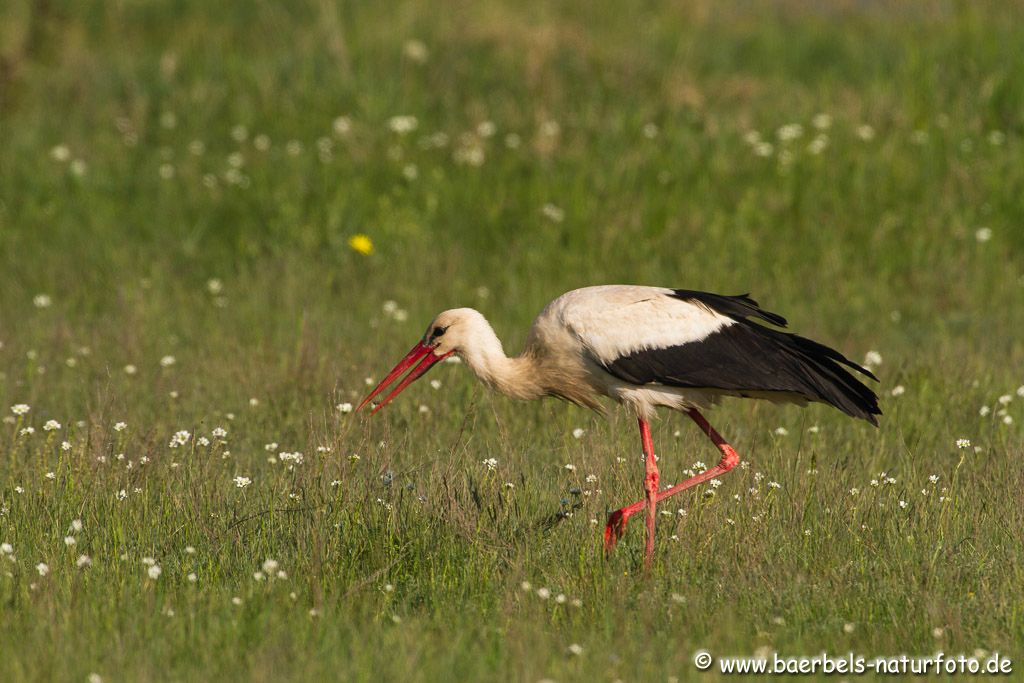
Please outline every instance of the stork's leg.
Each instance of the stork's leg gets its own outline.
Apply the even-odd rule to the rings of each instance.
[[[647,504],[646,527],[647,531],[645,549],[645,566],[649,567],[653,554],[656,517],[656,504],[660,478],[649,425],[647,421],[642,418],[638,418],[638,423],[641,435],[645,466],[645,479],[644,483],[645,499]]]
[[[735,450],[717,432],[697,410],[691,409],[686,413],[717,446],[722,454],[720,462],[713,468],[688,479],[655,495],[652,500],[649,491],[647,498],[616,511],[610,515],[605,531],[605,544],[606,552],[610,552],[624,533],[626,522],[631,515],[648,507],[648,529],[647,562],[652,550],[654,509],[656,502],[671,496],[730,471],[739,463],[740,459]],[[645,449],[646,454],[650,436],[648,427],[646,432]],[[653,445],[647,460],[653,463]],[[655,464],[654,470],[655,478],[655,492],[657,484],[657,469]],[[646,424],[641,420],[641,431],[643,436]]]

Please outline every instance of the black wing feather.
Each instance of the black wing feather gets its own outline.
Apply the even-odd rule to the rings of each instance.
[[[759,391],[796,394],[808,400],[828,403],[847,414],[877,424],[876,415],[881,415],[876,394],[845,369],[843,365],[874,379],[874,375],[833,349],[804,337],[772,329],[748,320],[752,316],[783,327],[787,323],[782,316],[765,311],[746,295],[729,296],[675,289],[674,297],[703,305],[736,321],[700,341],[664,348],[642,350],[616,359],[604,365],[608,372],[622,380],[638,385],[654,383],[687,388],[716,389],[738,393]]]
[[[761,309],[757,302],[750,298],[749,293],[738,295],[723,295],[693,290],[675,289],[672,296],[685,301],[696,302],[712,310],[737,320],[744,320],[749,317],[755,317],[780,327],[787,327],[787,321],[783,316]]]

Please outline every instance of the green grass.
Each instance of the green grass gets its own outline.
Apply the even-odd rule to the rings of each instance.
[[[1024,360],[1024,12],[1016,3],[686,3],[687,10],[646,3],[376,3],[14,2],[0,9],[0,403],[0,535],[15,557],[0,559],[0,680],[84,680],[93,672],[108,680],[694,680],[693,652],[744,656],[765,647],[785,655],[995,652],[1024,657],[1024,509],[1021,505]],[[615,556],[605,562],[599,541],[606,513],[641,497],[642,466],[634,422],[622,412],[605,419],[554,401],[518,405],[479,388],[463,367],[443,367],[372,421],[341,412],[413,344],[435,312],[460,305],[477,306],[516,352],[534,315],[555,295],[578,286],[619,281],[752,294],[799,330],[859,359],[877,349],[885,415],[878,431],[827,409],[728,401],[708,415],[750,465],[726,475],[714,498],[695,491],[664,504],[652,572],[642,572],[643,526],[634,521]],[[717,452],[686,419],[668,414],[653,430],[666,483]],[[305,456],[294,468],[268,461],[270,443]],[[275,559],[288,578],[255,581],[265,559]],[[366,257],[346,245],[355,233],[369,234],[376,250]],[[399,135],[388,121],[414,115],[416,130]],[[382,311],[389,299],[409,314],[404,323]],[[776,131],[798,122],[800,137],[783,142]],[[167,447],[177,430],[194,435],[183,448]],[[197,445],[223,426],[227,442]],[[23,403],[32,411],[17,419],[8,407]],[[163,571],[148,579],[145,556]],[[884,470],[896,483],[871,486]]]

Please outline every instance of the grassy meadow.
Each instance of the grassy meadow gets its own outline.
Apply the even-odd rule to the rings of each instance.
[[[13,0],[0,5],[0,544],[0,681],[722,680],[691,663],[699,648],[717,655],[1004,653],[1024,664],[1024,12],[1020,2],[495,2],[392,3]],[[613,409],[606,418],[554,400],[519,405],[480,388],[464,367],[442,364],[371,421],[347,411],[409,349],[439,310],[472,305],[489,317],[510,353],[518,351],[533,317],[550,299],[573,287],[632,282],[751,295],[803,333],[873,365],[884,412],[879,430],[830,410],[727,400],[707,416],[746,460],[711,493],[705,486],[664,502],[652,571],[642,571],[643,523],[635,517],[614,556],[604,559],[600,536],[608,513],[641,497],[643,468],[634,420]],[[666,485],[717,461],[717,451],[684,416],[665,414],[653,431]]]

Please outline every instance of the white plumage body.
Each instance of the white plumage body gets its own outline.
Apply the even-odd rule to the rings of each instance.
[[[704,390],[687,389],[655,384],[637,385],[625,382],[606,371],[603,365],[639,351],[678,346],[703,340],[713,333],[735,323],[732,319],[700,305],[670,297],[674,291],[667,288],[627,285],[604,285],[573,290],[556,298],[539,314],[532,327],[526,344],[527,354],[537,354],[546,363],[579,367],[574,376],[587,383],[594,393],[609,397],[627,406],[640,417],[650,420],[658,406],[680,409],[705,407],[715,401],[716,395]]]
[[[607,285],[573,290],[556,298],[542,311],[533,324],[532,333],[546,339],[555,337],[549,331],[565,331],[574,337],[579,346],[600,361],[607,363],[636,351],[673,346],[701,340],[724,327],[735,323],[732,319],[699,305],[673,298],[671,289],[645,286]]]

